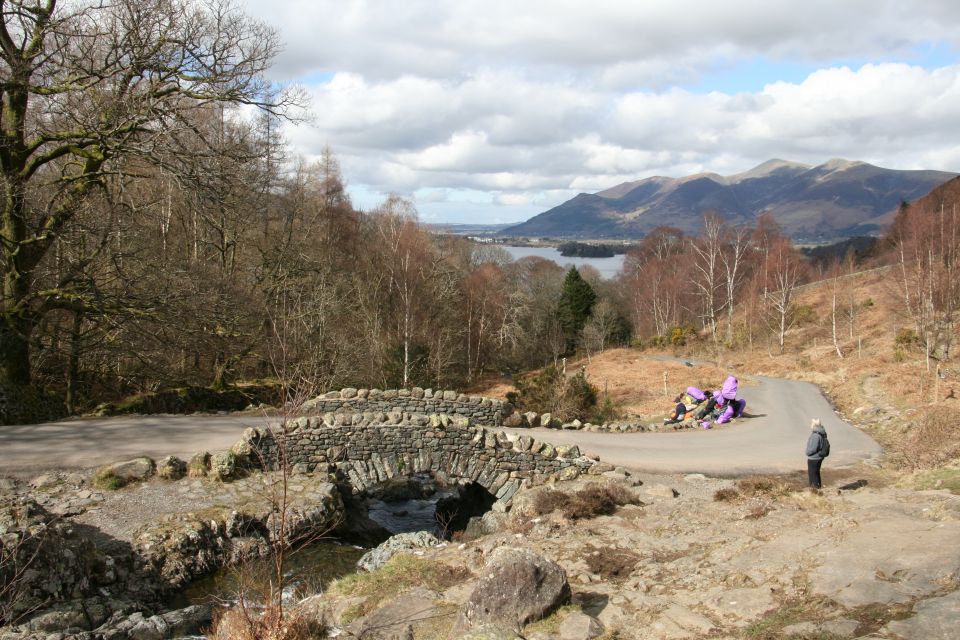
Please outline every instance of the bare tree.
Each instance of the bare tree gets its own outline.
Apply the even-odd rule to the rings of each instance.
[[[700,305],[700,312],[704,328],[710,328],[712,337],[716,340],[718,307],[716,294],[721,287],[721,257],[723,245],[723,235],[724,225],[722,219],[716,213],[709,213],[704,216],[702,232],[700,236],[689,243],[694,255],[695,276],[692,284],[697,288]]]
[[[0,94],[3,116],[0,126],[0,173],[4,197],[0,222],[0,267],[4,281],[0,306],[0,379],[18,384],[30,383],[30,336],[42,316],[53,309],[85,310],[87,300],[75,294],[70,276],[52,287],[37,288],[34,276],[58,238],[69,229],[87,199],[108,187],[108,177],[125,173],[132,158],[177,171],[183,152],[198,153],[198,138],[191,115],[211,105],[251,105],[280,113],[293,104],[293,94],[276,94],[262,77],[278,48],[277,36],[267,27],[246,17],[229,3],[216,0],[202,5],[188,0],[119,0],[109,3],[58,3],[54,0],[9,0],[0,4]]]
[[[725,301],[724,305],[727,313],[726,341],[729,346],[733,344],[733,332],[735,303],[745,277],[746,256],[750,248],[748,232],[744,229],[738,228],[726,232],[720,255],[723,266]]]
[[[766,295],[765,299],[770,320],[774,326],[778,336],[779,353],[783,353],[786,333],[793,323],[792,305],[794,292],[804,276],[805,264],[799,253],[787,239],[780,239],[773,244],[770,250],[765,271],[767,275]]]

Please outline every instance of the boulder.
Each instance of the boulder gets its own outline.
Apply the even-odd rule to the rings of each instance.
[[[183,460],[175,456],[167,456],[158,463],[156,472],[158,477],[168,480],[178,480],[186,475],[187,469],[187,463]]]
[[[420,548],[432,547],[441,544],[440,540],[433,535],[425,531],[396,534],[375,548],[363,555],[357,563],[357,569],[370,572],[378,569],[388,562],[391,557],[399,552]]]
[[[540,416],[535,412],[531,411],[523,414],[526,420],[527,424],[531,427],[536,427],[540,426]]]
[[[556,451],[557,457],[564,459],[572,459],[580,457],[580,451],[577,445],[563,444],[556,446]]]
[[[210,459],[211,457],[209,453],[210,452],[203,451],[193,454],[188,463],[188,475],[191,477],[202,477],[206,476],[209,469]]]
[[[580,475],[580,471],[578,467],[574,466],[565,467],[565,468],[558,472],[557,476],[559,480],[564,481],[571,481],[577,479]]]
[[[527,426],[524,421],[523,414],[514,414],[504,419],[503,424],[504,427],[513,428],[521,428]]]
[[[569,600],[571,593],[565,572],[559,564],[529,549],[509,547],[499,547],[490,554],[484,571],[460,612],[451,635],[457,637],[486,625],[494,625],[509,629],[518,630],[528,623],[545,617]]]
[[[144,481],[150,478],[155,472],[156,466],[153,460],[148,457],[141,457],[130,460],[107,465],[102,468],[104,472],[118,479],[124,484],[135,482]]]
[[[590,640],[603,634],[604,632],[604,627],[597,619],[581,612],[575,612],[566,616],[561,623],[559,628],[561,640]]]
[[[354,388],[343,388],[340,393],[340,397],[343,399],[351,399],[357,397],[358,393],[358,389]]]
[[[215,478],[221,480],[226,480],[231,479],[234,475],[236,467],[236,459],[234,454],[229,451],[221,451],[213,454],[210,459],[210,474]]]

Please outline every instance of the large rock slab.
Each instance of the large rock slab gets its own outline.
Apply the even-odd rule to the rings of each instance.
[[[955,591],[947,595],[933,598],[922,601],[915,606],[915,615],[907,619],[894,621],[888,624],[885,630],[894,637],[906,640],[921,638],[925,640],[948,640],[957,638],[960,631],[960,591]]]
[[[604,632],[604,626],[595,618],[581,612],[575,612],[566,616],[561,623],[559,628],[561,640],[591,640],[596,637],[601,636]]]
[[[494,625],[517,630],[529,622],[541,619],[569,600],[571,593],[566,574],[559,564],[529,549],[509,547],[499,547],[490,554],[484,573],[461,610],[454,629],[453,638],[484,625]]]
[[[728,620],[735,626],[744,626],[751,621],[761,618],[765,613],[776,608],[778,603],[772,598],[770,587],[761,586],[756,588],[721,588],[711,589],[702,600],[702,604],[724,619]]]
[[[457,608],[453,605],[442,603],[441,594],[424,588],[416,588],[397,597],[368,615],[353,622],[346,628],[351,637],[367,640],[407,640],[412,638],[435,637],[443,637],[442,633],[448,626]]]
[[[651,624],[652,637],[677,639],[686,638],[699,638],[711,633],[715,628],[712,621],[700,614],[679,605],[671,605]]]
[[[894,513],[871,521],[862,521],[859,527],[846,532],[840,544],[821,544],[812,549],[816,559],[820,560],[820,566],[810,572],[810,585],[813,593],[826,596],[849,608],[876,603],[886,604],[903,603],[938,592],[951,576],[960,575],[960,524],[955,521],[920,521],[916,518]]]
[[[375,548],[363,555],[357,563],[358,569],[370,572],[377,570],[388,562],[396,553],[421,548],[433,547],[441,544],[441,540],[432,534],[425,531],[395,534]]]

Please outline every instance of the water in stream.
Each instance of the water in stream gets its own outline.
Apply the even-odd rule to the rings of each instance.
[[[315,593],[321,591],[333,580],[356,571],[356,562],[368,549],[336,540],[325,540],[288,555],[285,570],[288,596],[295,597],[301,593]],[[435,490],[427,497],[396,501],[388,501],[372,498],[367,501],[369,518],[392,534],[405,532],[428,531],[438,535],[438,524],[435,517],[438,500],[457,495],[457,488]],[[236,602],[241,587],[237,567],[227,567],[193,583],[170,603],[174,609],[205,602]],[[244,576],[261,576],[267,580],[274,572],[272,560],[265,558],[252,561],[244,566]]]

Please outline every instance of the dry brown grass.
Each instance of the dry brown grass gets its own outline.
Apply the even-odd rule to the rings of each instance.
[[[220,611],[215,614],[212,628],[207,633],[207,637],[213,640],[313,640],[327,637],[327,627],[318,620],[311,619],[297,612],[283,611],[275,607],[268,607],[263,610],[253,610],[239,607]]]
[[[620,583],[626,580],[633,571],[640,559],[638,555],[628,550],[609,547],[596,548],[588,546],[585,550],[584,555],[589,571],[594,574],[598,575],[606,581]]]
[[[719,502],[733,502],[740,498],[740,492],[733,488],[727,487],[716,490],[713,496],[714,501]]]
[[[904,466],[912,471],[935,469],[960,458],[960,428],[958,428],[956,416],[935,407],[928,407],[921,410],[915,422],[905,427],[898,438],[890,438],[891,454]]]
[[[573,520],[589,519],[601,515],[609,515],[614,513],[618,506],[641,503],[636,495],[628,489],[618,484],[604,484],[590,483],[583,488],[573,493],[568,493],[550,489],[540,492],[534,499],[533,507],[538,515],[544,515],[560,509],[566,517]]]
[[[690,384],[713,389],[720,384],[730,370],[737,373],[745,387],[751,374],[800,379],[816,383],[844,415],[865,426],[888,450],[898,451],[911,444],[906,425],[918,421],[918,412],[930,410],[947,415],[960,415],[960,364],[953,360],[941,363],[939,376],[936,361],[927,362],[922,349],[895,345],[896,332],[912,324],[902,313],[903,306],[895,287],[895,274],[886,268],[857,274],[840,280],[839,304],[846,310],[852,293],[856,315],[852,330],[844,315],[838,319],[838,336],[843,358],[838,357],[832,340],[831,303],[832,294],[830,281],[809,285],[797,291],[795,302],[812,310],[811,320],[787,331],[785,352],[781,355],[761,318],[753,318],[753,341],[747,341],[743,311],[736,320],[736,333],[741,337],[733,350],[719,349],[709,340],[700,340],[686,347],[683,353],[699,361],[716,362],[716,366],[686,367],[682,364],[653,360],[658,356],[675,356],[674,351],[612,349],[587,361],[568,362],[568,370],[584,364],[589,380],[603,391],[604,386],[623,412],[648,418],[666,415],[678,390]],[[513,387],[494,379],[475,391],[501,398]],[[944,448],[923,456],[944,459],[950,457],[952,442],[943,442]],[[897,456],[903,470],[918,466],[907,456]],[[667,373],[667,391],[664,395],[663,373]],[[939,441],[944,431],[934,434]],[[857,408],[867,409],[855,415]],[[880,420],[890,414],[892,420]]]
[[[760,498],[758,497],[775,498],[782,497],[794,492],[804,489],[805,488],[797,483],[791,482],[783,478],[771,476],[751,476],[737,481],[737,487],[742,496]]]
[[[717,388],[728,374],[727,370],[709,365],[699,365],[693,368],[680,363],[648,360],[650,353],[627,348],[619,348],[608,350],[592,357],[590,363],[585,359],[567,362],[567,372],[575,371],[581,366],[585,367],[588,380],[600,390],[601,396],[605,390],[619,410],[627,415],[654,416],[668,413],[672,406],[672,399],[681,391],[691,385],[707,389]],[[502,381],[490,381],[487,385],[474,391],[483,395],[504,399],[507,392],[515,391],[515,387]],[[666,394],[664,394],[664,374],[666,374]]]

